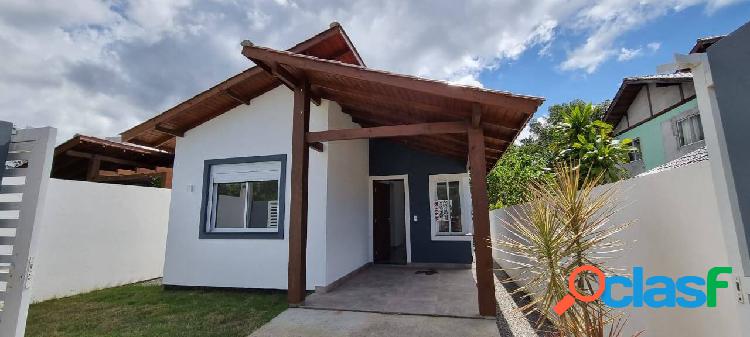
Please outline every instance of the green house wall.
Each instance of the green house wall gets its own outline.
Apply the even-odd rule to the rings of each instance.
[[[642,156],[645,168],[645,170],[649,170],[666,162],[663,136],[661,126],[662,122],[667,121],[687,110],[697,107],[697,100],[693,99],[632,129],[620,134],[615,138],[620,139],[629,138],[631,139],[640,138]]]

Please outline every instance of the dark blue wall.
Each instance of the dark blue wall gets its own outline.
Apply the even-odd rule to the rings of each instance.
[[[444,157],[427,152],[415,150],[395,142],[379,139],[371,139],[369,143],[370,158],[369,163],[370,176],[399,175],[408,174],[409,180],[409,191],[411,219],[411,241],[412,263],[463,263],[467,264],[472,262],[471,243],[467,241],[431,241],[431,231],[429,191],[429,175],[439,174],[462,173],[466,172],[466,162]],[[413,221],[414,215],[418,216],[418,222]]]

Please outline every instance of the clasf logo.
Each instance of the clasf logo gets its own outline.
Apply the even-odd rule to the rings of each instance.
[[[703,306],[713,307],[717,305],[716,295],[719,288],[729,288],[729,283],[718,279],[720,274],[732,274],[732,267],[714,267],[709,270],[705,278],[697,276],[685,276],[675,279],[665,276],[656,276],[644,277],[644,271],[642,267],[634,267],[632,277],[618,276],[605,277],[604,273],[596,267],[589,265],[577,267],[570,275],[568,281],[569,294],[559,301],[552,309],[560,316],[577,301],[590,302],[600,299],[608,306],[615,308],[622,308],[630,306],[637,307],[647,306],[654,308],[670,307],[695,308]],[[597,276],[599,287],[595,293],[590,295],[581,295],[575,286],[575,282],[579,274],[584,272],[591,272]],[[615,298],[612,293],[612,289],[616,286],[621,287],[629,294]]]

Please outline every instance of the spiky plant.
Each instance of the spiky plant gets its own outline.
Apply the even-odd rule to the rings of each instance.
[[[510,221],[503,221],[509,233],[499,238],[495,243],[496,248],[512,256],[508,261],[519,271],[522,286],[519,290],[531,295],[531,301],[520,309],[528,314],[535,311],[548,318],[557,330],[568,336],[603,336],[603,326],[615,319],[617,314],[611,312],[600,300],[588,303],[578,301],[560,317],[550,309],[568,293],[568,277],[575,268],[585,265],[593,265],[608,274],[614,274],[620,271],[604,263],[622,250],[624,244],[613,236],[631,224],[610,224],[609,220],[618,209],[616,197],[618,189],[614,184],[595,190],[604,177],[600,174],[595,176],[582,176],[579,166],[567,165],[555,166],[555,176],[552,181],[534,182],[529,188],[529,203],[509,212]],[[577,280],[578,293],[591,296],[599,287],[596,276],[590,273],[581,273]]]

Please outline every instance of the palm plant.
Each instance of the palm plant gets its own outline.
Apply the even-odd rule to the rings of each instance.
[[[605,325],[616,320],[617,315],[598,300],[588,303],[578,301],[560,317],[549,310],[568,293],[568,277],[575,268],[585,265],[593,265],[608,274],[614,274],[619,271],[604,263],[623,249],[623,243],[613,236],[625,229],[630,223],[612,225],[608,221],[618,209],[616,197],[617,189],[615,185],[604,186],[602,190],[594,190],[603,180],[603,174],[582,176],[580,166],[559,165],[555,167],[554,180],[533,182],[529,188],[529,202],[510,214],[510,221],[503,221],[509,234],[499,237],[494,247],[513,257],[505,260],[516,266],[520,276],[519,282],[525,285],[518,289],[531,295],[531,302],[520,309],[528,314],[537,312],[548,318],[557,330],[567,336],[603,337]],[[593,295],[599,287],[596,275],[582,272],[577,279],[577,291],[583,295]],[[610,333],[619,331],[612,327]]]

